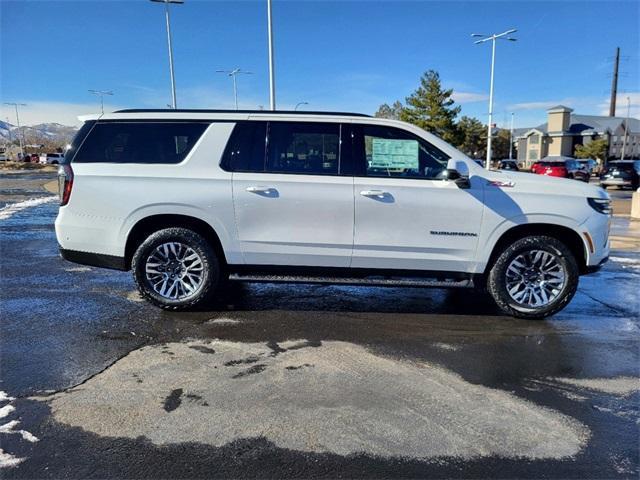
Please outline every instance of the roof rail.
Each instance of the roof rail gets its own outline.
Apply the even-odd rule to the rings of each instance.
[[[370,115],[360,113],[342,112],[312,111],[273,110],[235,110],[213,109],[124,109],[115,111],[112,113],[223,113],[260,114],[283,114],[312,115],[345,116],[370,117]]]

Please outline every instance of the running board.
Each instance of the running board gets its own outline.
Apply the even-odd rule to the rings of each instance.
[[[244,274],[233,273],[229,275],[229,280],[233,281],[271,283],[315,283],[337,285],[383,286],[394,287],[420,287],[443,288],[473,288],[474,284],[472,279],[441,279],[414,277],[390,277],[384,276],[352,277],[338,277],[316,276],[294,275],[266,275]]]

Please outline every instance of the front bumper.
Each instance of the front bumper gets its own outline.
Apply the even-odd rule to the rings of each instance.
[[[609,256],[607,256],[601,260],[597,265],[587,266],[585,270],[584,275],[588,275],[600,271],[603,265],[609,260]]]

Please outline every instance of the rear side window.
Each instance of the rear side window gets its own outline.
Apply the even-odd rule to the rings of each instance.
[[[235,126],[224,152],[221,164],[222,168],[227,171],[246,172],[263,172],[264,168],[266,143],[266,122],[238,122]]]
[[[148,164],[176,164],[181,162],[191,150],[209,124],[205,123],[169,122],[111,122],[107,123],[97,123],[73,158],[73,163],[125,163]]]
[[[340,124],[303,122],[269,122],[269,139],[267,151],[266,171],[272,173],[290,173],[316,175],[337,175],[339,170]]]
[[[64,154],[64,159],[63,163],[68,164],[70,163],[85,139],[94,126],[96,122],[94,121],[86,121],[78,131],[74,137],[71,143],[66,150]]]

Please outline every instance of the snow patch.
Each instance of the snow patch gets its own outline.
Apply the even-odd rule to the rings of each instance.
[[[8,396],[6,392],[2,391],[0,391],[0,402],[5,401],[11,401],[15,399],[16,398],[12,397]]]
[[[16,466],[25,460],[25,458],[18,458],[8,453],[6,453],[0,448],[0,468],[10,468]]]
[[[0,409],[0,418],[3,418],[7,416],[14,411],[15,411],[15,407],[14,407],[11,405],[6,405],[1,408]]]
[[[432,344],[432,346],[441,350],[450,351],[458,351],[460,348],[460,346],[450,344],[441,342],[437,342]]]
[[[9,434],[20,434],[24,440],[34,443],[39,441],[39,439],[28,431],[20,429],[21,430],[13,430],[21,423],[17,420],[13,420],[0,426],[0,433]]]
[[[0,220],[5,220],[11,217],[15,214],[27,208],[33,207],[47,203],[51,202],[59,198],[56,196],[49,196],[45,197],[35,198],[8,205],[0,209]]]
[[[21,436],[23,440],[32,443],[38,442],[39,440],[36,436],[25,430],[21,429],[17,430],[15,429],[21,422],[17,420],[12,420],[4,424],[0,425],[0,433],[5,435],[16,434]],[[0,449],[0,468],[9,468],[14,467],[27,459],[25,458],[19,458]],[[14,406],[10,404],[8,404],[0,408],[0,418],[4,418],[16,410]],[[0,391],[0,401],[12,401],[16,399],[7,395],[5,391]],[[0,445],[2,444],[2,440],[0,438]]]
[[[613,261],[620,263],[627,264],[639,265],[640,267],[640,259],[629,258],[625,257],[619,257],[614,256],[610,257],[610,260]]]
[[[234,319],[222,317],[222,318],[209,319],[209,320],[204,323],[207,324],[218,324],[216,325],[225,324],[236,324],[240,323],[240,321],[236,319]]]
[[[587,389],[615,395],[626,395],[640,390],[640,379],[632,377],[617,377],[615,378],[574,379],[568,378],[553,378],[554,381]]]

